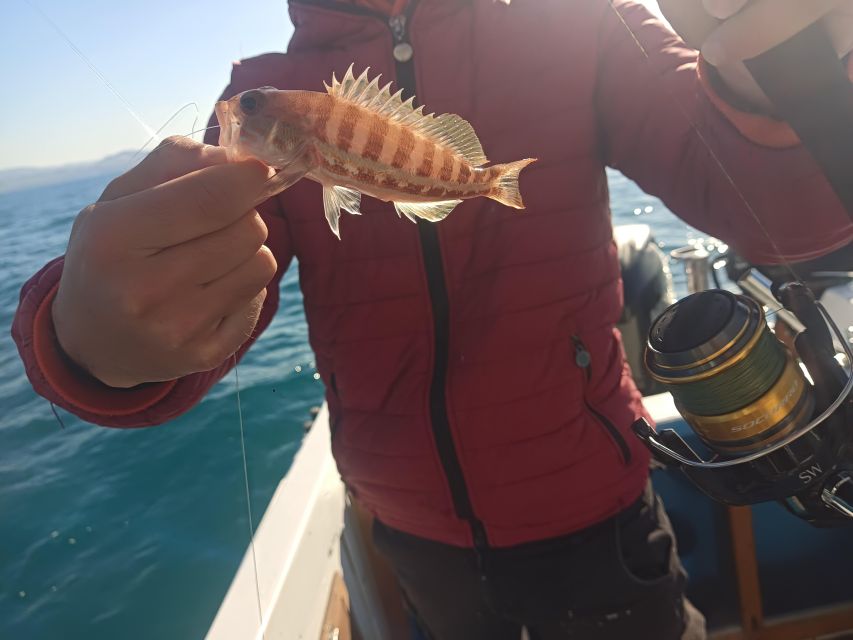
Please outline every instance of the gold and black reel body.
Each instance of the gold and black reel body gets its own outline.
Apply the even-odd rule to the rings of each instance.
[[[671,392],[679,411],[709,456],[706,461],[677,433],[669,428],[656,434],[643,419],[634,424],[634,430],[661,463],[679,467],[704,493],[722,502],[739,506],[778,499],[799,516],[821,527],[853,522],[853,405],[849,397],[853,380],[839,369],[827,323],[831,321],[811,297],[793,285],[780,295],[797,318],[804,318],[791,351],[767,326],[762,306],[751,298],[719,289],[694,293],[668,308],[651,326],[645,356],[646,369]],[[830,498],[849,508],[850,514],[829,502]]]

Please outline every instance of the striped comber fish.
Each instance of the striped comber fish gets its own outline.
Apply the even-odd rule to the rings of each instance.
[[[220,128],[220,145],[227,148],[231,159],[257,158],[278,171],[270,181],[270,195],[278,193],[305,176],[322,184],[325,214],[332,231],[340,238],[339,221],[341,209],[358,215],[361,193],[393,203],[399,215],[433,221],[443,220],[462,200],[483,196],[519,210],[524,208],[518,185],[519,171],[535,160],[531,159],[485,167],[488,162],[472,126],[457,114],[423,114],[423,107],[413,108],[413,97],[403,102],[400,91],[392,95],[389,84],[380,89],[378,77],[369,82],[367,70],[356,78],[351,66],[340,83],[334,76],[326,93],[307,91],[282,91],[267,87],[247,91],[215,105]]]

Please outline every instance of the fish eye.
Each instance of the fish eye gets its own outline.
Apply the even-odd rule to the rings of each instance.
[[[244,93],[240,99],[240,106],[242,111],[247,115],[253,115],[259,111],[263,103],[263,94],[257,90],[252,90]]]

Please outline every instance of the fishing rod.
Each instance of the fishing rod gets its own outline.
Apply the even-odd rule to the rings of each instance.
[[[738,295],[720,289],[697,292],[672,305],[651,325],[644,362],[651,375],[672,393],[677,408],[699,441],[693,447],[672,428],[657,432],[642,418],[632,428],[660,463],[681,470],[691,482],[711,498],[730,505],[747,505],[776,500],[797,516],[816,526],[853,525],[853,375],[840,364],[846,355],[848,370],[853,364],[851,343],[789,265],[790,276],[771,281],[756,268],[743,272],[737,282],[748,295]],[[745,62],[747,69],[817,162],[844,208],[853,221],[853,86],[822,26],[818,22],[770,51]],[[763,306],[777,307],[781,304],[789,338],[786,344],[767,327]]]

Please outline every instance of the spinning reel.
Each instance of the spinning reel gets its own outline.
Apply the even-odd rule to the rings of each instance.
[[[674,395],[677,407],[700,441],[695,449],[670,428],[657,433],[642,419],[633,425],[634,430],[661,463],[680,468],[698,488],[715,500],[732,505],[745,505],[774,500],[781,501],[791,512],[817,526],[834,526],[853,522],[853,373],[853,356],[849,342],[808,288],[795,278],[769,287],[754,270],[738,281],[751,298],[716,289],[695,293],[667,309],[651,326],[645,357],[646,368]],[[775,108],[778,115],[789,123],[822,170],[831,187],[853,221],[853,180],[849,179],[853,158],[853,85],[820,24],[815,24],[768,52],[744,63]],[[775,334],[768,328],[761,305],[775,307],[782,303]],[[788,333],[787,345],[779,339]]]
[[[776,287],[776,295],[787,311],[784,324],[793,336],[787,346],[768,327],[759,300],[717,289],[695,293],[669,307],[652,325],[644,359],[649,372],[673,394],[676,406],[705,449],[705,458],[672,428],[656,433],[643,418],[633,425],[634,430],[662,464],[680,468],[698,488],[715,500],[732,505],[744,505],[779,499],[791,512],[817,526],[833,526],[853,521],[853,377],[842,367],[833,334],[849,362],[853,362],[853,352],[844,336],[809,290],[795,282]],[[754,271],[741,278],[741,286],[767,304],[773,300],[770,290]]]

